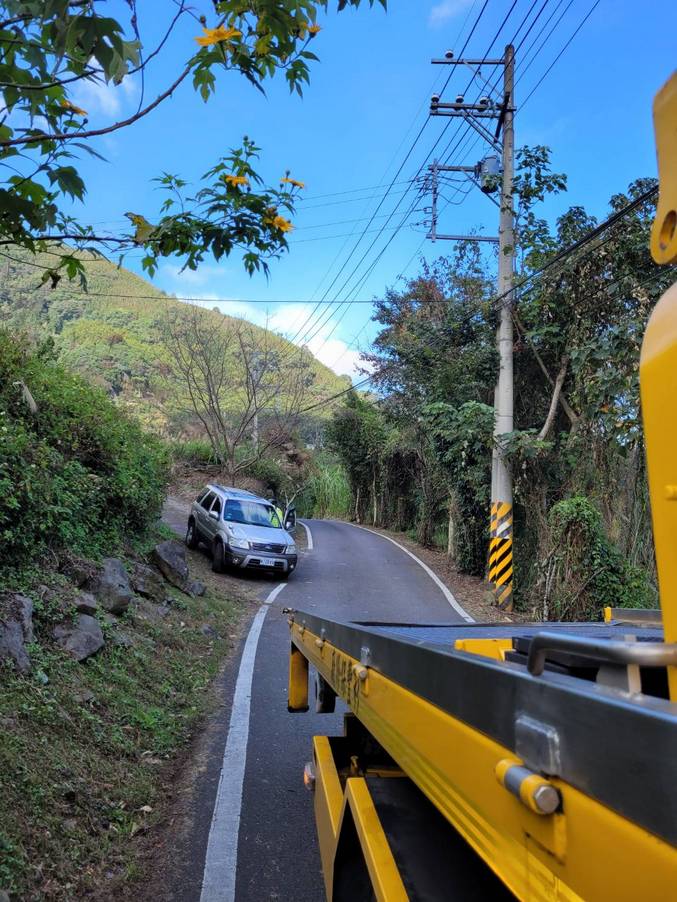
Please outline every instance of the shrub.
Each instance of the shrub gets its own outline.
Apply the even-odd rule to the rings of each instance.
[[[645,571],[628,563],[606,535],[600,513],[587,497],[575,496],[556,503],[550,510],[551,549],[544,567],[546,571],[544,613],[548,619],[581,620],[598,618],[604,606],[636,608],[651,607],[656,603],[656,593]]]
[[[142,532],[157,519],[164,496],[167,473],[167,456],[161,443],[113,405],[104,393],[58,365],[48,349],[35,351],[22,340],[0,329],[0,537],[3,569],[19,568],[48,551],[59,552],[66,549],[79,553],[101,553]],[[26,388],[38,406],[32,413]]]

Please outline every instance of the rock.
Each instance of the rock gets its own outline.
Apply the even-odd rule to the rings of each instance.
[[[114,645],[121,648],[131,648],[135,644],[132,636],[125,632],[121,631],[116,631],[113,635],[111,640]]]
[[[73,599],[73,604],[76,610],[80,613],[94,615],[97,611],[99,606],[95,597],[90,592],[82,591]]]
[[[96,597],[103,608],[110,613],[120,614],[125,612],[133,598],[133,594],[128,575],[122,562],[116,558],[108,558],[103,560],[103,568],[88,582],[87,587]]]
[[[104,646],[104,637],[99,622],[93,617],[86,614],[79,614],[74,622],[61,624],[54,628],[53,635],[58,644],[69,653],[78,661],[84,660],[98,651]]]
[[[0,902],[11,902],[11,900],[9,894],[5,891],[0,889]]]
[[[206,591],[206,585],[199,580],[192,580],[189,585],[189,591],[191,595],[196,596],[203,596]]]
[[[82,704],[89,704],[96,701],[96,697],[94,693],[90,690],[86,689],[82,689],[74,693],[73,696],[74,700]]]
[[[201,626],[200,631],[202,634],[211,639],[218,639],[219,635],[217,631],[209,624],[206,623]]]
[[[155,547],[151,554],[152,560],[167,581],[188,595],[192,595],[188,566],[186,560],[185,545],[174,540],[166,540]]]
[[[156,622],[162,619],[170,613],[170,608],[167,604],[157,605],[147,600],[143,600],[136,608],[136,613],[141,619],[152,622]]]
[[[93,565],[88,561],[76,558],[70,558],[64,564],[63,571],[78,588],[85,586],[95,575]]]
[[[136,593],[157,603],[161,603],[165,602],[167,595],[166,587],[162,574],[152,567],[146,564],[140,563],[136,563],[133,567],[131,577],[131,583],[133,588]]]
[[[31,668],[31,662],[25,647],[26,643],[33,642],[33,628],[32,621],[33,605],[31,599],[20,594],[9,594],[0,598],[0,660],[11,660],[20,673],[28,673]]]

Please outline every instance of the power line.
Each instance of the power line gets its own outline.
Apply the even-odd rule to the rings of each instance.
[[[511,6],[500,25],[484,55],[484,60],[486,60],[500,34],[510,17],[517,4],[517,0],[514,0]],[[430,158],[436,147],[448,128],[449,122],[445,127],[423,162],[420,166],[416,175],[412,181],[416,181],[424,166]],[[377,237],[372,243],[354,269],[339,291],[339,294],[343,290],[362,263],[367,255],[374,246],[380,235],[377,235]],[[344,318],[348,311],[351,305],[349,300],[347,299],[346,307],[338,320],[330,332],[325,338],[322,347],[331,337],[340,323]],[[485,2],[472,30],[465,42],[460,54],[462,56],[475,29],[488,3]],[[374,267],[394,238],[397,231],[395,233],[390,239],[378,255],[375,262],[370,268],[369,272],[373,270]],[[528,18],[532,9],[536,6],[537,0],[533,0],[532,7],[523,20],[518,31],[521,29]],[[446,89],[453,74],[453,71],[447,78],[442,90]],[[469,82],[466,91],[470,88],[476,76],[474,73]],[[455,147],[456,150],[465,133],[461,133]],[[401,203],[401,198],[400,200],[391,214],[392,217]],[[316,336],[324,324],[324,322],[315,332],[311,339]],[[403,225],[407,218],[406,215],[399,227]],[[471,129],[466,123],[466,133]],[[329,320],[325,317],[325,323]],[[460,125],[457,130],[457,133],[460,129]],[[457,193],[460,189],[456,188]],[[448,206],[450,202],[448,200],[447,205]],[[381,234],[384,230],[382,227]],[[338,314],[338,310],[334,312]],[[449,144],[447,148],[448,151]],[[350,346],[348,346],[347,351]]]
[[[648,190],[614,213],[575,242],[566,248],[541,267],[522,279],[512,290],[518,292],[534,279],[540,277],[554,266],[560,263],[560,270],[564,268],[569,257],[596,239],[642,205],[656,196],[658,190],[657,186]],[[587,256],[598,252],[602,244],[612,240],[617,236],[613,233],[592,248],[587,253],[572,262],[579,263]],[[590,297],[594,298],[603,292],[607,292],[616,285],[624,280],[622,276],[602,286]],[[655,273],[633,288],[637,290],[664,274],[660,271]],[[492,304],[497,304],[509,293],[504,293],[488,300]],[[386,365],[380,372],[384,373],[393,368]],[[365,324],[359,334],[353,338],[354,342],[368,324]],[[342,359],[343,353],[335,363]]]
[[[99,297],[132,300],[175,301],[192,303],[219,304],[223,303],[247,305],[258,304],[281,305],[308,305],[318,303],[314,300],[282,299],[247,299],[186,296],[184,297],[166,294],[126,294],[111,292],[99,292],[77,291],[72,293],[82,297]],[[11,289],[11,294],[16,292],[34,294],[38,288],[17,287]],[[4,256],[13,261],[22,264],[26,261],[8,255],[0,251],[0,256]],[[373,304],[373,299],[358,299],[353,303],[364,304]],[[322,301],[323,305],[330,305],[344,303],[335,300]],[[41,269],[45,268],[37,264],[30,264]],[[45,286],[37,286],[42,289]]]
[[[406,164],[423,132],[429,120],[430,119],[426,118],[411,146],[394,177],[393,182],[386,191],[383,197],[374,211],[373,216],[377,213],[387,198],[393,184]],[[363,232],[353,246],[344,262],[323,294],[323,300],[327,296],[348,264],[351,258],[356,251],[373,219],[372,218]],[[462,52],[464,52],[488,5],[488,0],[485,1],[477,16],[469,34],[465,41]],[[295,341],[316,315],[316,311],[313,311],[310,316],[302,325],[300,330],[293,336],[292,341]],[[351,274],[337,293],[339,295],[364,260],[366,255],[363,255],[357,267],[353,270]],[[431,150],[423,164],[419,167],[418,171],[410,183],[416,181],[424,166],[433,151]],[[389,217],[386,221],[386,225],[401,203],[402,197]],[[366,253],[370,252],[379,236],[378,236],[368,249]],[[439,137],[433,148],[437,146]],[[445,88],[448,83],[450,76],[445,84]],[[401,225],[405,224],[403,219]]]
[[[557,55],[550,65],[541,76],[541,77],[531,90],[521,105],[522,109],[528,101],[542,83],[553,68],[570,45],[599,4],[601,0],[595,0],[592,6]]]

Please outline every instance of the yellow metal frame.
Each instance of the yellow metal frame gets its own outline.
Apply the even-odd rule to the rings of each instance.
[[[501,760],[514,757],[514,753],[331,645],[297,623],[291,623],[292,640],[329,683],[344,698],[366,728],[518,898],[528,900],[614,900],[618,902],[663,902],[673,894],[677,862],[677,850],[558,778],[551,781],[562,797],[562,812],[547,816],[536,814],[497,782],[495,768]],[[647,799],[647,804],[660,804],[660,800]]]
[[[465,638],[463,639],[457,639],[454,644],[454,649],[504,662],[506,651],[512,650],[512,638]]]
[[[677,642],[677,556],[675,552],[675,538],[677,534],[677,360],[677,285],[673,285],[660,299],[650,318],[643,341],[640,364],[640,383],[653,527],[665,642]],[[654,105],[654,117],[660,180],[660,197],[651,240],[652,255],[657,263],[665,264],[677,261],[677,72],[657,94]],[[677,701],[677,667],[669,667],[668,674],[671,701]]]
[[[332,900],[335,857],[340,834],[345,825],[346,818],[352,818],[376,898],[380,902],[404,902],[408,897],[380,821],[365,779],[361,777],[348,777],[343,791],[328,737],[318,736],[313,739],[313,751],[316,777],[315,784],[315,812],[327,900]]]

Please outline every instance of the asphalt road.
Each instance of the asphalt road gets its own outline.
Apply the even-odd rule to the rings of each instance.
[[[308,521],[315,547],[303,555],[297,571],[258,620],[263,619],[253,664],[239,830],[236,855],[231,856],[230,870],[234,872],[234,898],[239,902],[260,902],[264,900],[287,900],[295,902],[321,902],[324,896],[310,794],[303,787],[302,772],[311,752],[311,737],[317,733],[342,733],[342,710],[333,715],[289,714],[286,709],[289,630],[283,607],[291,607],[336,619],[385,620],[416,622],[457,622],[460,618],[438,586],[418,563],[387,539],[348,524],[328,521]],[[230,715],[238,673],[245,669],[248,652],[245,646],[242,669],[236,659],[226,673],[222,727],[214,731],[203,775],[196,788],[196,825],[187,848],[176,850],[177,872],[174,877],[171,898],[200,901],[208,839],[229,730],[234,731]],[[237,833],[237,799],[230,794],[225,815],[230,818],[227,836]],[[233,899],[233,891],[223,884],[223,892],[212,893],[207,899]],[[276,583],[262,579],[261,596],[263,601]],[[240,763],[230,755],[227,779]],[[217,875],[228,865],[217,862]]]

